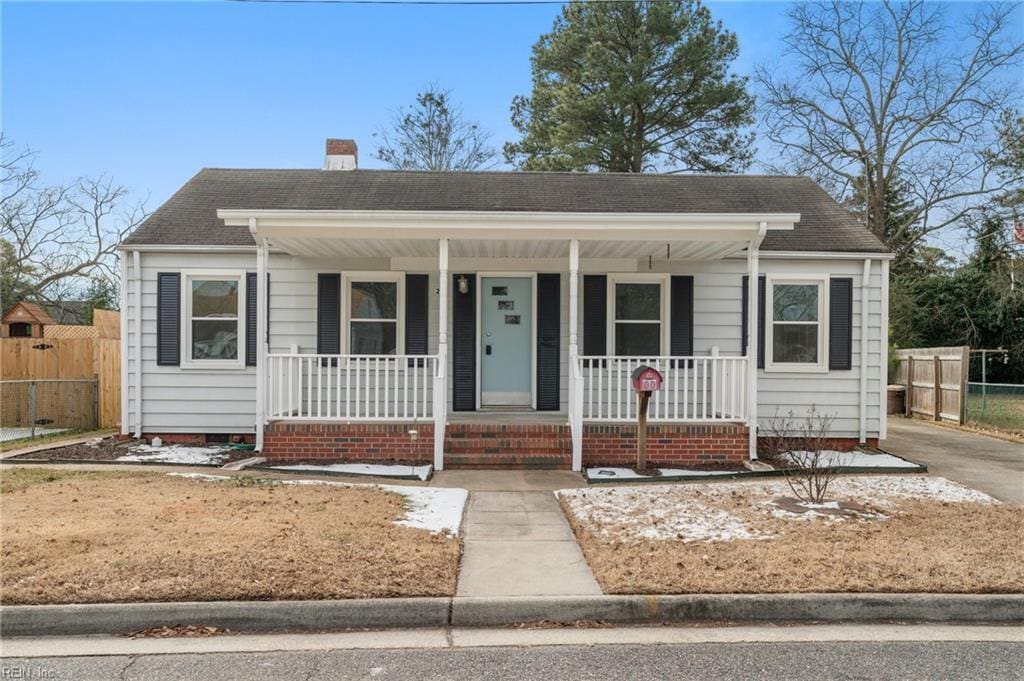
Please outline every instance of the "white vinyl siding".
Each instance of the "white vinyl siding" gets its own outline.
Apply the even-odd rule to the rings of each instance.
[[[156,365],[156,273],[193,270],[255,271],[255,254],[180,254],[142,253],[143,285],[143,432],[247,433],[255,430],[255,367],[227,370],[200,370]],[[759,416],[762,426],[777,410],[782,414],[791,409],[799,413],[813,405],[836,415],[835,437],[857,437],[858,431],[862,259],[780,259],[765,257],[760,260],[761,273],[838,276],[853,278],[852,370],[815,373],[759,372]],[[269,323],[271,352],[288,352],[293,344],[304,354],[316,351],[317,273],[326,272],[390,271],[390,258],[305,258],[272,253],[269,262],[270,284]],[[719,261],[689,262],[654,262],[651,272],[694,275],[694,352],[701,356],[717,346],[722,354],[736,356],[741,352],[741,282],[746,270],[746,259],[736,258]],[[448,274],[488,271],[559,272],[561,281],[560,384],[562,412],[566,411],[568,379],[568,258],[539,261],[479,258],[454,262]],[[869,284],[868,438],[878,435],[881,387],[881,266],[874,260]],[[438,275],[434,258],[402,259],[406,271],[429,274],[428,354],[436,353],[438,344]],[[135,354],[133,334],[134,287],[127,287],[128,340],[128,386],[133,386]],[[614,271],[648,273],[647,261]],[[130,388],[128,424],[134,424],[134,391]],[[597,273],[585,258],[581,263],[581,273]],[[451,350],[449,346],[449,403],[451,387]],[[458,293],[450,286],[450,301]],[[342,305],[349,304],[344,291]]]

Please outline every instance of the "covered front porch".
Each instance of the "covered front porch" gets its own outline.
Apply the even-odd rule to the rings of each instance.
[[[503,214],[330,211],[222,210],[217,214],[229,224],[247,224],[257,243],[257,281],[264,282],[280,254],[292,258],[387,260],[388,272],[353,270],[338,274],[337,298],[325,301],[340,308],[335,348],[270,347],[268,297],[258,296],[254,322],[257,333],[257,448],[274,453],[288,450],[289,457],[429,459],[437,469],[482,460],[582,468],[586,450],[618,460],[627,449],[638,413],[628,376],[642,363],[660,370],[665,384],[652,398],[648,418],[665,448],[696,456],[695,442],[731,456],[756,457],[757,372],[751,370],[750,347],[740,340],[724,350],[715,345],[696,351],[692,342],[681,342],[675,317],[683,313],[685,286],[658,265],[713,262],[745,256],[746,299],[757,300],[758,247],[768,229],[791,229],[799,215]],[[357,296],[387,295],[395,306],[375,300],[370,314],[351,308]],[[317,328],[333,323],[323,313],[325,297],[320,289]],[[756,306],[748,306],[744,328],[757,328]],[[597,281],[602,280],[607,297],[595,308]],[[429,325],[422,335],[408,333],[417,324]]]

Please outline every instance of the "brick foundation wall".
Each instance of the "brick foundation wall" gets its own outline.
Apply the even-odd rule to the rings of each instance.
[[[261,455],[267,458],[269,463],[323,460],[361,462],[381,462],[430,463],[433,459],[433,424],[416,424],[417,439],[413,441],[408,431],[414,427],[411,423],[366,424],[358,423],[275,423],[267,424],[264,434],[264,447]]]
[[[840,451],[851,451],[860,447],[860,443],[858,438],[854,437],[852,438],[832,438],[825,441],[825,448]],[[867,438],[865,447],[874,448],[878,448],[879,444],[878,438]],[[770,438],[758,437],[758,444],[759,450],[767,444]]]
[[[243,434],[226,434],[188,433],[170,433],[144,432],[143,439],[150,441],[155,437],[159,437],[165,443],[199,446],[222,443],[238,443],[255,444],[255,435],[251,433]],[[124,440],[132,439],[132,433],[119,434],[118,438]]]
[[[741,425],[709,425],[659,424],[648,426],[646,450],[648,462],[653,465],[684,467],[712,467],[724,465],[738,465],[747,459],[749,446],[747,426]],[[604,465],[634,465],[636,460],[636,426],[628,424],[601,425],[595,424],[585,424],[583,428],[583,466]]]

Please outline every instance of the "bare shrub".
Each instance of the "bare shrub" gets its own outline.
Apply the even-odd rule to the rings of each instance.
[[[813,405],[804,416],[797,416],[791,409],[784,417],[777,413],[767,420],[765,437],[761,449],[764,457],[783,470],[787,482],[796,497],[802,501],[821,504],[825,499],[828,488],[837,475],[838,470],[832,456],[828,454],[830,438],[835,415],[822,413]]]

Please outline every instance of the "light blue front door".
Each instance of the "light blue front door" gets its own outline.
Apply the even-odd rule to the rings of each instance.
[[[532,279],[524,277],[481,277],[481,333],[480,338],[481,406],[530,406],[532,401]]]

